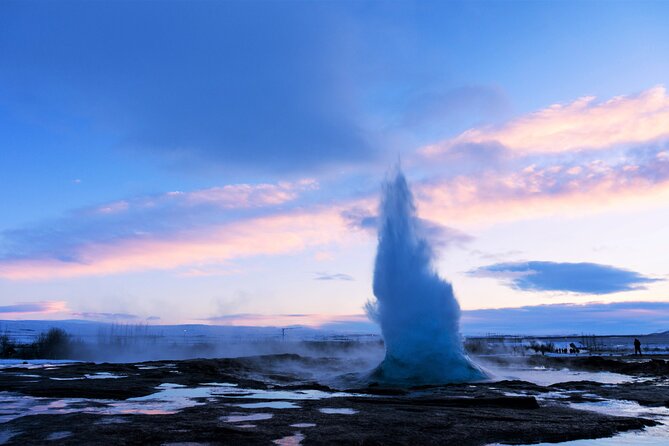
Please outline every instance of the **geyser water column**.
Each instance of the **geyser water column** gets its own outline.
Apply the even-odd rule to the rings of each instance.
[[[381,325],[386,351],[385,359],[372,374],[371,379],[392,384],[433,384],[479,380],[486,377],[485,373],[471,362],[464,351],[459,332],[460,307],[453,293],[451,284],[439,277],[433,266],[434,254],[429,242],[421,233],[413,197],[405,178],[398,166],[384,185],[378,224],[378,246],[375,263],[373,291],[377,301],[368,303],[367,310],[370,317]]]

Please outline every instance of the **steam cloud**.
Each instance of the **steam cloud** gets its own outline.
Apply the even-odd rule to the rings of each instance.
[[[397,384],[430,384],[471,381],[486,378],[485,373],[472,363],[464,352],[459,333],[460,307],[453,293],[451,284],[439,277],[432,264],[434,255],[428,240],[420,235],[414,200],[406,180],[398,167],[392,177],[385,183],[380,208],[379,240],[375,264],[373,290],[377,300],[367,304],[367,314],[380,324],[386,347],[385,359],[372,374],[372,378],[383,382]]]

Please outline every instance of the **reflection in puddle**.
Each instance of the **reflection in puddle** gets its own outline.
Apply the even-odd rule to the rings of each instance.
[[[176,364],[172,363],[167,363],[169,364],[155,365],[149,365],[135,364],[135,367],[140,370],[153,370],[167,368],[176,368]]]
[[[36,398],[18,394],[13,394],[6,392],[0,392],[0,423],[5,423],[17,418],[28,415],[52,414],[87,413],[106,415],[138,414],[157,415],[163,415],[176,413],[186,404],[190,406],[200,404],[192,401],[173,404],[160,401],[135,402],[108,400],[89,400],[76,398],[62,399]]]
[[[125,378],[128,376],[124,375],[118,375],[107,372],[97,372],[99,373],[89,374],[84,374],[85,378],[90,379],[114,379]]]
[[[271,401],[267,402],[248,403],[238,404],[234,404],[238,407],[246,408],[251,409],[261,408],[280,409],[296,409],[300,407],[300,406],[294,403],[286,401]]]
[[[327,398],[355,396],[352,394],[341,392],[334,392],[330,393],[317,390],[292,390],[288,391],[282,390],[251,390],[252,393],[248,393],[243,395],[239,395],[240,398],[259,399],[303,400],[318,400]],[[249,389],[239,389],[245,392],[249,392]]]
[[[35,369],[43,368],[47,369],[69,364],[73,364],[82,361],[64,360],[31,360],[9,359],[0,359],[0,369],[12,368],[16,368]]]
[[[635,381],[639,381],[640,379],[632,376],[609,372],[597,372],[577,371],[566,369],[559,370],[542,367],[529,368],[503,367],[487,366],[486,369],[492,377],[493,381],[514,380],[519,380],[545,386],[572,381],[591,381],[606,384],[617,384]]]
[[[273,414],[267,413],[254,413],[250,414],[239,414],[226,416],[219,418],[223,421],[233,423],[249,421],[257,421],[271,419],[273,416]]]
[[[317,425],[313,423],[297,423],[295,424],[291,424],[290,427],[301,428],[307,428],[314,427]]]
[[[128,414],[169,415],[184,409],[205,404],[205,401],[211,401],[220,398],[229,398],[263,400],[246,403],[237,403],[236,406],[247,409],[297,409],[301,407],[294,401],[321,399],[354,395],[341,392],[329,393],[317,390],[280,390],[246,389],[230,383],[207,383],[199,387],[187,387],[183,385],[171,383],[165,383],[156,387],[157,392],[146,396],[131,398],[122,401],[114,400],[70,398],[63,399],[39,398],[5,392],[0,392],[0,423],[5,423],[25,415],[87,413],[112,416]],[[118,378],[125,376],[106,373],[91,375],[99,377],[94,379]]]
[[[358,413],[356,410],[349,408],[320,408],[319,411],[326,414],[339,414],[352,415]]]
[[[281,438],[273,441],[273,443],[282,446],[296,446],[301,444],[302,440],[304,440],[304,435],[298,432],[293,435]]]
[[[656,420],[662,424],[639,431],[626,432],[607,438],[568,441],[558,444],[566,446],[662,446],[669,444],[669,408],[663,407],[644,407],[634,401],[620,400],[606,400],[597,402],[569,403],[570,407],[581,410],[587,410],[614,416],[642,417]],[[543,443],[539,446],[551,446],[556,444]]]
[[[576,409],[592,411],[608,415],[617,416],[655,418],[664,417],[669,422],[669,408],[663,407],[652,407],[642,406],[635,401],[621,400],[603,400],[605,401],[576,403],[571,403],[570,407]]]
[[[647,428],[642,431],[635,431],[622,433],[612,437],[596,439],[580,440],[571,441],[559,443],[544,443],[536,444],[535,446],[630,446],[667,446],[669,437],[669,426],[664,425]]]

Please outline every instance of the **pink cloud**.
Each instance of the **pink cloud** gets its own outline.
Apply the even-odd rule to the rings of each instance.
[[[297,199],[300,193],[318,188],[318,183],[312,179],[303,179],[295,182],[281,182],[274,184],[265,183],[255,184],[234,184],[186,192],[175,191],[153,196],[141,197],[130,200],[123,200],[101,205],[93,209],[95,214],[114,214],[134,210],[156,209],[165,206],[189,206],[206,205],[226,209],[238,209],[255,208],[280,205]]]
[[[372,194],[354,201],[318,206],[300,207],[299,197],[319,186],[313,179],[292,182],[229,185],[187,192],[173,192],[118,201],[77,211],[60,220],[5,233],[10,248],[0,262],[0,278],[19,280],[62,278],[162,269],[178,269],[177,273],[188,277],[238,273],[233,260],[264,255],[282,255],[316,247],[314,257],[320,261],[331,259],[331,244],[346,243],[355,239],[350,223],[342,214],[354,214],[366,221],[376,214],[377,197]],[[480,152],[475,164],[483,167],[473,172],[463,169],[449,177],[444,173],[413,185],[422,218],[444,224],[493,223],[538,216],[590,212],[619,207],[654,206],[669,199],[669,149],[660,143],[623,154],[603,150],[576,155],[566,155],[522,156],[523,151],[563,151],[586,146],[602,149],[616,143],[644,141],[669,134],[669,97],[663,87],[657,87],[635,96],[621,96],[599,104],[592,98],[585,98],[563,106],[553,106],[494,129],[475,129],[437,147],[438,151],[464,142],[474,143],[496,140],[521,155],[488,162],[497,152],[494,146]],[[430,167],[444,171],[438,159],[430,159]],[[462,162],[443,165],[462,166]]]
[[[23,280],[65,278],[93,275],[103,275],[150,270],[175,270],[183,276],[197,276],[231,274],[239,272],[232,261],[243,258],[266,255],[282,255],[314,248],[316,253],[328,252],[332,245],[354,242],[361,232],[351,231],[351,212],[362,217],[375,215],[377,203],[374,195],[357,200],[329,206],[300,208],[282,211],[274,209],[273,214],[261,216],[236,216],[232,221],[210,222],[191,228],[179,220],[170,225],[170,231],[140,233],[135,230],[112,237],[106,236],[107,227],[97,228],[89,238],[75,237],[65,256],[50,253],[0,260],[0,278]],[[546,215],[563,215],[578,212],[593,212],[617,207],[652,206],[669,200],[669,158],[666,151],[659,148],[612,161],[594,160],[577,163],[562,163],[558,161],[545,165],[505,166],[477,174],[435,179],[413,184],[422,218],[447,225],[457,221],[459,225],[482,222],[487,224]],[[149,212],[136,214],[136,221],[144,221],[156,215]],[[269,202],[280,196],[273,193],[258,202]],[[313,187],[312,183],[306,182],[303,187]]]
[[[637,95],[629,96],[618,96],[606,101],[598,102],[594,96],[583,97],[567,104],[556,104],[511,121],[501,126],[470,129],[452,139],[426,147],[421,152],[428,156],[434,156],[445,153],[458,146],[470,144],[497,143],[506,147],[515,153],[555,153],[583,149],[604,149],[615,145],[646,142],[669,136],[669,96],[664,86],[656,86]]]
[[[184,194],[185,201],[193,204],[206,203],[216,204],[221,207],[228,208],[261,207],[282,204],[296,199],[300,192],[317,189],[319,184],[313,179],[305,179],[295,182],[281,182],[277,184],[258,184],[254,185],[244,184],[229,185],[200,190]]]
[[[42,302],[19,303],[17,304],[0,306],[0,315],[5,316],[17,316],[29,314],[45,314],[58,313],[67,311],[67,304],[63,301],[44,301]]]
[[[216,225],[195,231],[187,231],[160,237],[149,236],[119,240],[113,243],[88,243],[77,247],[77,261],[64,261],[53,258],[44,259],[36,258],[3,260],[0,264],[0,277],[16,280],[64,278],[91,275],[102,275],[141,270],[170,269],[181,267],[196,267],[251,256],[285,254],[341,240],[347,236],[347,227],[337,208],[325,208],[309,212],[297,211],[277,215],[237,221],[228,224]]]
[[[669,198],[669,161],[661,150],[644,157],[628,157],[621,161],[607,162],[596,160],[577,165],[556,163],[543,166],[532,165],[508,171],[487,171],[475,176],[460,176],[448,179],[438,179],[418,184],[416,190],[421,216],[434,221],[447,223],[456,220],[460,222],[485,221],[490,223],[549,215],[567,215],[578,213],[598,212],[615,208],[636,209],[664,204]]]

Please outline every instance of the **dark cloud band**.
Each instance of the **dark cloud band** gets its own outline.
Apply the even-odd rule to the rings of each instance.
[[[637,272],[606,265],[591,263],[566,263],[543,261],[530,261],[526,262],[498,263],[486,266],[470,271],[469,275],[477,277],[488,277],[502,279],[511,287],[525,291],[560,291],[587,294],[605,294],[642,289],[648,284],[660,280],[647,277]]]

